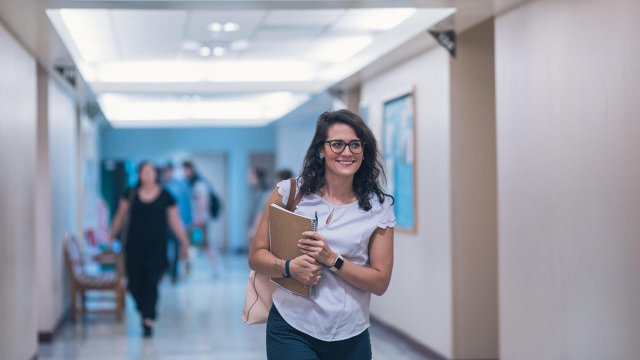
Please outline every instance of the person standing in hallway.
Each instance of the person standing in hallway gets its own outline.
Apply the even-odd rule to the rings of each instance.
[[[190,161],[184,161],[182,165],[184,174],[189,185],[191,197],[191,222],[188,226],[192,241],[201,247],[206,249],[208,245],[208,233],[207,233],[209,214],[209,195],[210,189],[208,185],[196,170],[194,164]]]
[[[143,333],[146,338],[152,336],[154,322],[157,316],[156,311],[158,296],[158,285],[166,268],[167,255],[168,228],[172,230],[181,243],[181,257],[186,257],[188,239],[179,216],[175,200],[169,193],[158,184],[158,176],[157,169],[149,162],[142,162],[138,168],[138,183],[136,187],[125,192],[119,202],[118,208],[109,235],[111,241],[121,230],[126,231],[124,244],[125,266],[128,283],[128,288],[134,299],[142,320]],[[128,224],[122,229],[124,222]]]
[[[285,168],[283,169],[282,169],[277,172],[277,176],[278,182],[289,179],[293,177],[293,172],[290,170]]]
[[[317,121],[315,134],[305,156],[302,173],[297,182],[296,197],[302,196],[294,212],[319,220],[317,230],[302,233],[298,245],[301,255],[293,259],[279,259],[269,251],[268,224],[269,206],[265,206],[260,226],[253,240],[249,256],[249,265],[254,270],[272,277],[292,277],[304,284],[316,287],[313,295],[309,298],[296,295],[278,287],[273,294],[273,304],[268,317],[266,335],[267,355],[268,359],[337,359],[348,360],[371,359],[372,355],[369,333],[369,307],[371,293],[381,296],[389,286],[393,264],[393,246],[395,219],[392,196],[385,193],[381,185],[385,178],[377,142],[372,132],[358,115],[348,110],[321,113]],[[267,203],[287,204],[290,192],[290,181],[286,180],[278,183]]]
[[[190,223],[190,200],[189,187],[183,180],[175,178],[174,173],[174,168],[171,163],[167,163],[161,170],[162,186],[174,197],[182,223],[186,224]],[[168,250],[167,254],[168,262],[168,272],[171,278],[172,283],[176,283],[179,275],[179,261],[181,244],[176,235],[169,228]]]
[[[248,180],[250,187],[249,214],[248,219],[247,240],[248,238],[247,244],[250,244],[258,228],[261,215],[261,208],[266,203],[270,196],[273,185],[274,184],[267,180],[267,174],[264,169],[251,167],[249,173]],[[245,245],[243,251],[246,252],[249,246]]]

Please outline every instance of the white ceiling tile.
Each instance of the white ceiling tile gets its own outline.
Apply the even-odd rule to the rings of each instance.
[[[339,19],[344,12],[342,9],[332,9],[330,10],[272,10],[268,12],[264,22],[265,27],[266,26],[326,26]]]
[[[162,60],[175,58],[182,45],[183,33],[187,16],[187,11],[179,10],[112,10],[112,18],[116,31],[116,38],[119,43],[123,58],[127,60],[134,60],[153,59]]]
[[[269,42],[264,41],[262,42],[253,42],[242,54],[243,59],[277,58],[281,59],[284,57],[298,57],[305,53],[311,43],[310,41],[291,41]]]
[[[281,28],[275,29],[271,28],[265,29],[259,29],[250,40],[254,42],[268,42],[273,43],[289,41],[308,41],[312,40],[321,33],[322,29],[318,27],[314,28],[302,28],[291,27],[287,28]]]

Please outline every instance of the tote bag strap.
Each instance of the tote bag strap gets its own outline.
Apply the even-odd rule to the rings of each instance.
[[[303,196],[301,191],[296,194],[297,184],[297,179],[295,178],[290,178],[290,190],[287,204],[286,209],[293,212],[297,206],[301,201]]]

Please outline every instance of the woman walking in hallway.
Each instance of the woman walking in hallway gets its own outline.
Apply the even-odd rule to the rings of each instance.
[[[167,262],[167,247],[169,227],[181,242],[181,256],[185,259],[188,247],[188,239],[179,216],[175,200],[168,191],[159,186],[157,170],[150,162],[142,162],[138,168],[138,185],[124,194],[120,200],[117,212],[114,218],[110,234],[111,240],[123,229],[124,244],[125,266],[128,282],[128,288],[134,298],[138,310],[141,315],[143,332],[145,337],[152,336],[154,322],[156,318],[156,308],[158,296],[158,284],[166,268]]]
[[[303,232],[298,245],[301,255],[293,259],[279,259],[269,251],[268,227],[269,203],[287,204],[291,181],[281,181],[271,195],[250,251],[249,262],[252,269],[272,277],[292,277],[305,284],[315,286],[315,294],[309,298],[296,295],[278,287],[273,295],[273,303],[267,323],[267,355],[269,359],[371,359],[372,355],[369,334],[369,306],[371,293],[382,295],[389,286],[393,263],[393,243],[395,220],[392,197],[383,191],[380,182],[385,179],[376,139],[359,115],[347,110],[322,113],[317,122],[315,134],[305,156],[302,173],[297,182],[296,199],[301,199],[294,212],[319,220],[316,232]]]

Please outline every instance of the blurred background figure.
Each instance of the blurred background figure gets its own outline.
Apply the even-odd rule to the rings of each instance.
[[[128,282],[128,288],[135,301],[137,309],[141,316],[143,333],[146,338],[153,335],[153,326],[157,315],[156,310],[158,295],[158,285],[166,268],[167,256],[168,228],[172,231],[181,242],[181,255],[186,258],[188,243],[188,239],[179,216],[175,200],[170,193],[159,185],[157,169],[149,162],[142,162],[138,168],[138,183],[136,187],[125,192],[121,197],[109,236],[110,240],[120,233],[120,237],[124,247],[125,266]]]
[[[243,250],[248,250],[249,247],[258,227],[261,216],[262,209],[268,198],[275,183],[271,183],[268,179],[266,171],[260,168],[251,167],[249,171],[248,178],[250,192],[249,193],[249,206],[247,236],[247,242],[246,246]]]
[[[185,177],[189,186],[190,192],[191,222],[188,224],[188,228],[192,244],[198,246],[203,249],[207,248],[208,244],[207,223],[209,219],[210,197],[211,188],[196,170],[194,164],[190,161],[184,161],[182,166]]]
[[[277,175],[276,183],[279,183],[280,181],[289,179],[293,177],[293,173],[291,170],[287,169],[282,169],[278,171],[276,175]]]
[[[161,185],[175,198],[180,218],[183,224],[189,224],[191,221],[191,209],[189,185],[182,179],[180,179],[175,176],[173,164],[169,162],[161,169]],[[169,228],[169,234],[167,254],[168,264],[167,270],[171,278],[172,283],[176,283],[179,277],[179,268],[180,249],[181,245],[176,235]]]

